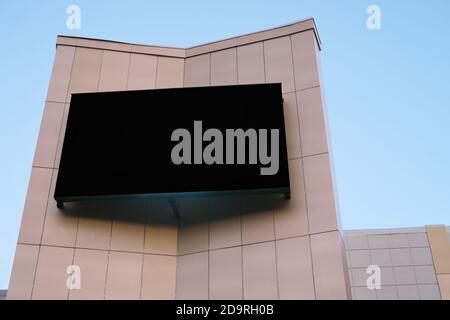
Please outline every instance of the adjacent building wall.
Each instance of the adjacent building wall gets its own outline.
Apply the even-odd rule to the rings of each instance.
[[[434,300],[449,299],[448,292],[448,286],[445,281],[447,274],[447,267],[450,262],[450,244],[448,240],[446,228],[442,226],[428,226],[419,228],[407,228],[376,230],[358,230],[346,231],[345,236],[347,254],[353,299],[360,300],[405,300],[409,299]],[[367,288],[366,281],[370,274],[366,273],[368,265],[376,265],[380,267],[381,273],[381,288],[377,290],[371,290]]]
[[[439,285],[442,298],[446,300],[450,300],[450,245],[448,231],[445,226],[441,225],[433,225],[431,226],[427,226],[426,229],[431,249],[431,251],[437,276],[437,280]]]

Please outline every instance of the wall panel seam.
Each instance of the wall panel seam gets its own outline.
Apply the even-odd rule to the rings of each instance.
[[[34,288],[36,280],[36,275],[39,261],[40,255],[41,245],[39,245],[37,257],[36,263],[34,269],[33,281],[31,290],[30,295],[30,300],[33,300]]]

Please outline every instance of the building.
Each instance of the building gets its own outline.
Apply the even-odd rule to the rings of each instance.
[[[280,27],[185,49],[162,47],[74,37],[58,36],[55,59],[35,154],[8,292],[8,299],[352,299],[373,298],[448,298],[450,288],[449,245],[440,228],[370,232],[358,231],[345,232],[341,229],[321,80],[319,56],[321,43],[313,18]],[[72,93],[275,82],[282,83],[292,199],[275,208],[262,196],[251,196],[212,198],[204,197],[178,199],[180,219],[173,218],[167,199],[114,201],[107,204],[93,203],[82,210],[72,210],[70,214],[57,208],[53,196],[69,106]],[[400,276],[384,283],[388,289],[376,293],[365,289],[363,272],[367,265],[379,263],[381,268]],[[70,265],[80,266],[81,289],[68,290]],[[414,278],[399,274],[413,270]]]
[[[417,228],[406,228],[379,230],[354,230],[345,232],[347,259],[349,270],[349,275],[353,299],[362,300],[366,299],[395,300],[399,299],[432,300],[449,299],[449,280],[450,246],[448,240],[449,229],[442,226],[429,226]],[[369,265],[379,265],[381,273],[381,288],[377,290],[369,290],[366,285],[367,275],[366,270]]]

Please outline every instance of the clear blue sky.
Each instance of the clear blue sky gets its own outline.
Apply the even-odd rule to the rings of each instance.
[[[450,4],[449,0],[411,1],[360,0],[224,1],[99,1],[0,1],[0,152],[0,288],[7,287],[40,123],[55,51],[56,34],[73,35],[154,44],[184,47],[273,27],[309,17],[314,17],[323,43],[322,65],[341,214],[344,229],[419,226],[430,224],[450,224]],[[366,9],[371,3],[381,7],[382,30],[368,30],[366,26]],[[76,3],[81,9],[81,30],[67,30],[66,25],[66,7]]]

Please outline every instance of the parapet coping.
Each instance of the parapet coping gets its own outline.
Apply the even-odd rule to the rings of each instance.
[[[56,46],[60,45],[80,47],[108,50],[155,55],[168,57],[181,58],[187,58],[203,54],[227,49],[285,36],[307,31],[311,29],[314,33],[317,45],[320,51],[322,46],[315,22],[313,18],[306,19],[294,22],[284,25],[248,34],[211,42],[187,48],[171,47],[142,44],[136,44],[124,42],[101,39],[60,35],[57,36]]]

